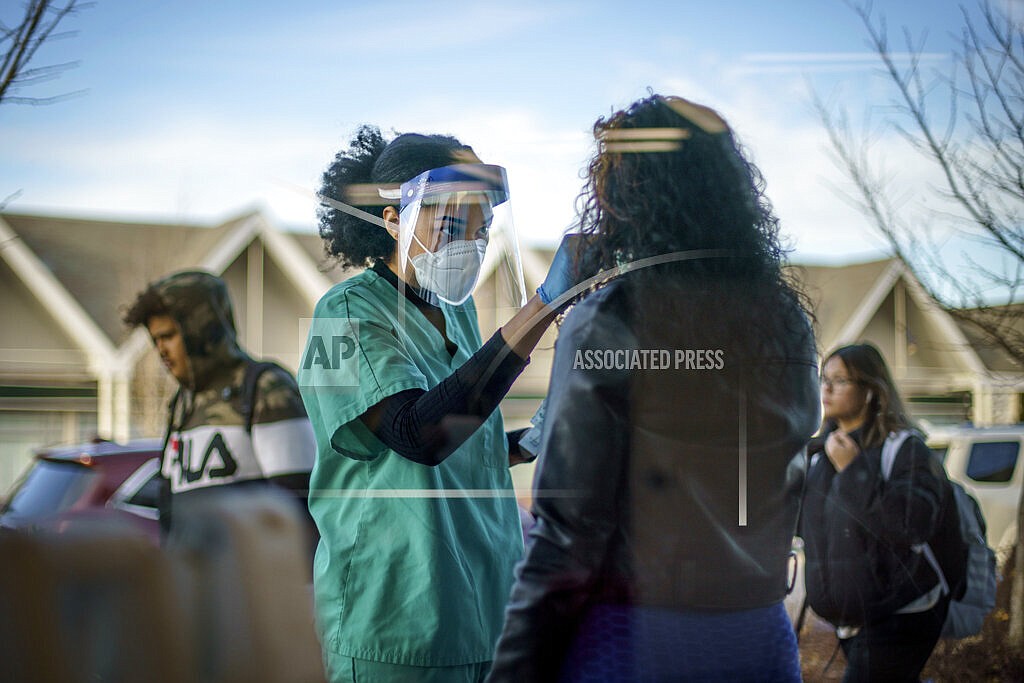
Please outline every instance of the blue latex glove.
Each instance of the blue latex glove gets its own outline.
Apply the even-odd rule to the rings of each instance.
[[[545,304],[549,305],[556,299],[581,281],[575,262],[578,252],[578,240],[583,236],[575,233],[564,235],[555,253],[554,258],[545,280],[536,291],[539,297]]]

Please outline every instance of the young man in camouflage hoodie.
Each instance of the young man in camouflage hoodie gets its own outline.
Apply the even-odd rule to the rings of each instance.
[[[177,272],[153,283],[140,293],[123,318],[130,327],[146,327],[165,367],[181,386],[171,405],[161,471],[169,483],[169,494],[160,505],[161,526],[165,533],[170,529],[172,507],[216,492],[269,483],[292,493],[300,504],[304,518],[308,518],[307,497],[310,473],[316,454],[315,439],[293,376],[286,370],[270,363],[261,368],[238,344],[231,303],[224,280],[202,271]],[[261,369],[252,391],[245,391],[245,380]]]

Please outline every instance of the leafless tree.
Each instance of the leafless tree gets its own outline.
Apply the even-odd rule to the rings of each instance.
[[[1024,368],[1024,304],[1017,303],[1024,285],[1024,22],[982,0],[976,17],[962,5],[963,25],[952,72],[926,71],[922,63],[925,42],[904,27],[905,55],[891,51],[885,17],[874,18],[870,2],[847,1],[864,25],[870,45],[881,61],[883,77],[893,89],[884,124],[896,130],[907,145],[938,170],[942,184],[923,188],[924,193],[947,209],[933,213],[930,218],[954,230],[987,257],[963,255],[967,268],[951,267],[941,239],[923,223],[917,208],[893,191],[892,177],[880,167],[871,132],[854,133],[847,113],[832,106],[815,93],[814,106],[829,135],[830,151],[854,190],[846,195],[865,215],[936,300],[955,318],[974,326],[988,343],[998,347]],[[1022,494],[1013,576],[1008,643],[1024,648],[1024,500]],[[937,118],[931,107],[940,101],[949,108]],[[999,291],[1005,301],[994,304],[992,294]]]
[[[0,21],[0,104],[6,103],[40,105],[52,103],[81,93],[79,91],[48,97],[33,97],[18,94],[25,88],[58,78],[64,71],[75,66],[76,62],[67,62],[37,66],[32,64],[37,52],[45,43],[71,36],[73,32],[57,31],[58,26],[69,16],[89,5],[73,0],[68,0],[62,5],[57,5],[49,0],[29,0],[25,5],[23,17],[17,25],[9,26]]]
[[[0,103],[41,105],[50,104],[83,93],[81,90],[48,97],[36,97],[20,95],[21,89],[58,78],[66,70],[75,66],[76,62],[66,62],[41,66],[31,66],[38,49],[47,42],[65,38],[75,33],[70,31],[56,32],[57,27],[65,18],[92,4],[69,0],[63,6],[56,6],[49,0],[30,0],[25,4],[23,17],[17,25],[9,26],[0,19]],[[19,189],[0,199],[0,212],[21,194]]]
[[[947,228],[973,246],[972,254],[961,254],[968,267],[952,268],[945,239],[936,236],[904,196],[894,196],[892,178],[878,165],[871,134],[853,131],[847,113],[832,106],[815,93],[814,105],[829,134],[830,151],[854,189],[847,195],[888,242],[895,254],[907,263],[937,301],[957,319],[973,324],[987,343],[999,347],[1024,368],[1024,305],[1001,305],[1017,301],[1024,285],[1024,25],[984,1],[977,19],[962,5],[964,23],[953,71],[926,70],[921,59],[925,42],[904,29],[907,54],[892,52],[884,17],[874,19],[870,3],[849,3],[866,28],[868,42],[879,57],[884,77],[893,90],[883,125],[893,128],[908,145],[938,171],[943,184],[921,188],[922,193],[948,208],[933,211],[929,221]],[[932,109],[940,101],[944,107],[941,124]],[[994,293],[1004,299],[994,303]]]

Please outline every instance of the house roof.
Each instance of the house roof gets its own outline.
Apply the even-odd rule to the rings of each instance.
[[[111,341],[118,343],[128,335],[121,319],[121,305],[128,303],[150,282],[167,273],[195,266],[225,234],[252,214],[246,214],[212,228],[193,225],[103,221],[4,213],[3,218],[20,237],[25,244],[73,297]]]
[[[969,322],[954,318],[956,323],[982,361],[986,368],[998,372],[1020,372],[1024,369],[1021,364],[977,327]],[[1024,335],[1024,304],[1013,304],[995,308],[1013,312],[1007,319],[1012,326],[1016,334]]]
[[[344,270],[326,258],[320,237],[313,233],[290,233],[287,237],[275,230],[258,211],[249,211],[212,227],[189,224],[91,220],[78,218],[8,213],[0,216],[39,262],[92,320],[98,330],[117,346],[128,340],[131,334],[120,321],[123,310],[147,284],[171,272],[191,268],[216,269],[225,267],[246,244],[260,235],[283,267],[301,276],[296,286],[319,290],[351,275],[353,271]]]
[[[339,265],[326,255],[324,248],[324,241],[317,233],[307,233],[293,232],[288,234],[302,249],[308,255],[319,271],[328,277],[334,283],[340,282],[356,272],[351,269],[342,269]]]
[[[895,258],[841,266],[795,265],[789,267],[789,272],[799,279],[804,291],[811,300],[817,322],[819,343],[826,348],[830,348],[843,341],[840,337],[847,325],[861,310],[867,298],[893,266]]]

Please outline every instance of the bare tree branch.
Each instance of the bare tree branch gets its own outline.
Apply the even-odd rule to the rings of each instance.
[[[854,8],[868,32],[869,41],[881,60],[891,82],[896,86],[899,97],[894,104],[897,110],[910,118],[912,129],[906,128],[896,121],[893,126],[917,149],[927,154],[943,173],[949,195],[960,207],[968,213],[975,224],[984,230],[1005,249],[1014,253],[1017,258],[1024,259],[1024,241],[1012,237],[1008,228],[1000,222],[982,187],[976,181],[976,175],[968,172],[970,164],[966,164],[961,152],[951,143],[945,143],[936,136],[928,116],[926,101],[927,92],[922,83],[919,62],[921,47],[914,44],[907,32],[908,48],[912,55],[908,67],[902,72],[889,49],[884,20],[876,26],[872,21],[869,5],[861,5]],[[988,87],[997,92],[1001,90],[999,80],[992,81],[991,77],[996,75],[986,57],[986,50],[977,48],[965,55],[968,65],[976,58],[981,61],[989,80]],[[968,32],[974,32],[973,26],[969,23]],[[991,14],[993,10],[986,8],[986,12]]]
[[[1014,295],[1023,289],[1020,265],[1024,260],[1024,70],[1024,38],[1020,27],[986,3],[981,5],[981,27],[974,24],[968,11],[961,7],[965,22],[957,62],[966,75],[966,89],[958,85],[956,75],[925,74],[922,65],[926,34],[916,39],[907,27],[902,34],[910,57],[904,62],[891,51],[885,17],[874,18],[870,2],[847,2],[862,22],[869,44],[881,60],[883,78],[893,86],[894,95],[886,111],[886,124],[941,173],[943,187],[922,187],[921,194],[942,199],[958,209],[955,217],[938,206],[930,209],[935,220],[965,240],[982,244],[989,251],[1005,255],[1004,269],[967,258],[969,278],[949,270],[947,260],[926,221],[914,220],[895,200],[891,186],[870,159],[871,140],[869,134],[853,135],[845,112],[835,111],[815,93],[813,107],[827,130],[832,157],[854,188],[853,202],[888,243],[894,254],[910,266],[930,294],[948,309],[982,310],[996,290]],[[929,115],[929,107],[944,84],[948,98],[948,118],[940,130]],[[1002,330],[987,313],[980,327],[988,333]],[[1024,365],[1024,351],[1013,357]],[[1007,346],[1022,352],[1024,348],[1012,343]],[[966,110],[958,106],[962,100],[970,105]]]
[[[22,190],[19,189],[0,200],[0,212],[2,212],[10,202],[18,198],[22,194]]]
[[[74,62],[29,68],[30,64],[41,46],[48,42],[70,36],[73,32],[55,32],[58,26],[68,16],[89,5],[75,0],[69,0],[62,6],[54,6],[50,0],[30,0],[26,5],[24,17],[17,26],[10,28],[4,27],[0,39],[0,48],[3,52],[0,58],[0,103],[47,104],[62,100],[77,93],[38,98],[14,94],[20,89],[47,80],[51,80],[78,63]]]

